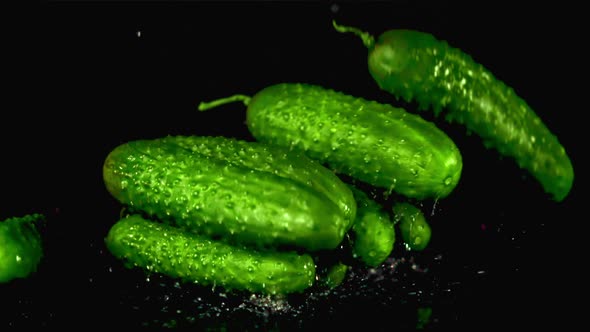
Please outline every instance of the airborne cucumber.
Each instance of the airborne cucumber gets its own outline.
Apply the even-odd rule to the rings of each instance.
[[[247,106],[247,125],[253,136],[259,141],[300,151],[321,162],[337,172],[345,174],[375,186],[396,192],[409,197],[420,199],[447,197],[456,186],[460,178],[462,167],[462,160],[459,150],[451,139],[433,124],[402,109],[352,96],[316,85],[291,83],[282,83],[267,87],[251,97],[238,95],[199,105],[199,110],[206,110],[221,104],[233,101],[243,101]]]
[[[194,234],[173,226],[154,221],[147,220],[137,215],[131,215],[120,220],[112,226],[105,240],[108,250],[116,257],[126,262],[129,267],[138,267],[149,272],[159,273],[188,282],[197,283],[204,286],[214,285],[222,287],[227,290],[245,290],[256,293],[283,294],[301,292],[311,286],[315,279],[315,266],[310,254],[297,254],[296,252],[260,251],[233,245]]]
[[[332,249],[338,246],[351,226],[356,214],[356,203],[350,189],[331,171],[302,154],[298,154],[279,147],[222,137],[193,137],[172,136],[157,139],[131,141],[116,147],[106,158],[103,169],[104,182],[108,191],[120,202],[164,221],[191,231],[213,237],[221,237],[236,242],[264,247],[291,246],[309,250]]]
[[[360,37],[368,49],[368,67],[371,75],[381,89],[409,102],[414,100],[420,105],[420,109],[432,108],[436,116],[446,109],[446,119],[450,122],[456,121],[481,137],[486,146],[496,148],[501,154],[514,158],[520,167],[529,171],[540,183],[545,191],[553,196],[556,201],[561,201],[568,195],[573,183],[574,173],[572,164],[563,146],[530,106],[508,86],[470,56],[427,33],[411,30],[398,29],[384,32],[376,39],[367,33],[355,28],[340,26],[333,22],[334,27],[341,32],[352,32]]]

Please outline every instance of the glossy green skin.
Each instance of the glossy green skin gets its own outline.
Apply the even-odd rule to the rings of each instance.
[[[396,224],[399,224],[402,238],[407,249],[420,251],[426,248],[430,241],[431,237],[431,229],[425,218],[423,212],[418,208],[410,203],[402,202],[398,202],[393,205],[394,220]]]
[[[259,251],[246,247],[234,246],[222,241],[218,241],[192,233],[170,225],[144,219],[138,215],[132,215],[120,220],[112,226],[105,240],[108,250],[116,257],[126,262],[128,267],[138,267],[146,271],[163,274],[173,278],[178,278],[186,282],[197,283],[204,286],[220,286],[229,291],[235,290],[269,294],[284,294],[301,292],[313,285],[315,278],[315,266],[310,254],[298,254],[292,251]]]
[[[32,214],[27,216],[10,218],[0,222],[0,283],[6,283],[18,278],[24,278],[28,277],[37,270],[38,265],[43,257],[43,252],[42,239],[33,222],[44,216],[36,214]]]
[[[341,262],[338,262],[333,265],[329,267],[325,278],[324,282],[327,287],[331,289],[340,286],[346,277],[347,273],[350,267]]]
[[[158,139],[132,141],[117,147],[106,158],[103,169],[104,182],[108,191],[122,203],[180,227],[209,236],[220,236],[235,242],[260,246],[295,246],[310,250],[333,249],[338,246],[351,226],[356,214],[356,203],[349,189],[334,173],[302,154],[290,153],[284,149],[255,142],[248,142],[222,137],[167,137]]]
[[[250,131],[257,140],[301,151],[339,173],[345,174],[375,186],[387,189],[409,197],[421,199],[446,197],[456,186],[460,178],[462,167],[462,160],[459,150],[451,139],[433,124],[402,109],[352,96],[318,86],[305,84],[283,83],[265,88],[252,97],[248,105],[247,122]]]
[[[344,183],[339,180],[328,168],[318,166],[316,162],[311,160],[305,155],[282,149],[240,140],[228,140],[222,137],[205,138],[197,136],[178,136],[173,139],[174,143],[195,153],[212,157],[217,159],[230,161],[235,164],[255,171],[271,173],[284,178],[289,178],[306,185],[328,197],[328,199],[338,206],[347,219],[353,220],[356,214],[356,203],[352,194]]]
[[[371,199],[362,191],[356,187],[350,186],[357,201],[357,217],[351,229],[352,247],[353,256],[369,266],[374,267],[378,266],[386,260],[392,252],[395,241],[395,227],[388,213],[378,203]]]
[[[540,183],[546,192],[552,195],[557,202],[563,200],[568,194],[572,186],[574,175],[572,164],[563,146],[526,102],[516,94],[514,90],[493,76],[491,72],[476,62],[468,55],[429,34],[410,30],[390,30],[380,35],[376,43],[369,50],[368,63],[369,71],[380,88],[408,101],[417,101],[422,109],[432,108],[437,115],[443,110],[447,110],[446,119],[465,125],[467,129],[479,135],[483,140],[486,146],[495,148],[502,154],[514,158],[520,167],[528,170]]]

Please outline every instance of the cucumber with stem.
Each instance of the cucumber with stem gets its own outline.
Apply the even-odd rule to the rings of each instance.
[[[399,29],[388,30],[379,35],[377,39],[370,34],[353,27],[342,26],[333,21],[333,26],[337,31],[345,33],[350,32],[358,36],[368,50],[368,65],[369,73],[380,88],[407,102],[417,101],[420,110],[432,110],[436,116],[445,111],[445,119],[449,122],[457,122],[481,137],[485,146],[496,149],[500,154],[510,157],[522,168],[527,170],[554,200],[561,201],[567,197],[573,184],[574,176],[573,166],[565,149],[558,139],[525,100],[518,95],[511,87],[494,76],[492,72],[476,61],[468,54],[431,34],[415,30]]]
[[[448,196],[456,186],[460,178],[462,169],[462,157],[457,147],[450,137],[432,123],[403,109],[352,96],[316,85],[297,83],[279,83],[262,89],[253,96],[237,95],[199,104],[198,109],[204,111],[230,102],[241,101],[247,106],[247,125],[250,132],[258,141],[284,147],[304,153],[335,171],[352,177],[377,187],[416,199],[441,198]]]

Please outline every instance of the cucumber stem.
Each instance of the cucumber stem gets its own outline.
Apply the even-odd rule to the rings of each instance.
[[[362,41],[365,46],[370,49],[374,46],[375,42],[375,40],[373,36],[367,32],[365,32],[357,28],[345,26],[338,25],[334,19],[332,22],[333,26],[338,32],[345,33],[351,32],[361,38]]]
[[[223,98],[208,102],[201,102],[198,107],[199,112],[200,111],[204,111],[225,104],[238,101],[242,101],[247,107],[251,99],[251,97],[249,96],[237,94],[229,97]]]

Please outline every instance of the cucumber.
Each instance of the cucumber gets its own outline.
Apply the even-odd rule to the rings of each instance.
[[[265,88],[253,96],[235,95],[199,105],[199,110],[207,110],[227,102],[240,101],[247,105],[247,123],[249,130],[258,141],[285,147],[305,153],[339,173],[347,175],[372,185],[416,199],[441,198],[448,196],[457,185],[462,171],[462,157],[457,147],[450,137],[432,123],[403,109],[352,96],[316,85],[297,83],[280,83]]]
[[[399,225],[402,238],[407,249],[412,250],[420,251],[426,248],[430,241],[431,237],[431,228],[421,210],[412,204],[405,202],[397,202],[393,204],[394,222]]]
[[[378,203],[370,198],[365,192],[351,185],[350,187],[357,202],[357,217],[350,231],[351,235],[353,257],[361,261],[368,266],[375,267],[384,262],[392,252],[395,241],[395,229],[394,224],[386,210]]]
[[[220,286],[229,291],[246,291],[267,294],[285,294],[302,292],[313,285],[315,278],[315,267],[312,257],[308,254],[299,254],[293,251],[265,251],[234,245],[195,234],[170,225],[146,219],[136,214],[120,219],[111,227],[105,239],[105,245],[115,258],[123,260],[128,268],[138,267],[149,273],[158,273],[187,282],[196,283],[205,286]]]
[[[296,181],[307,185],[327,196],[331,201],[338,205],[341,210],[350,220],[354,219],[356,206],[352,193],[348,193],[345,185],[334,176],[333,172],[323,167],[318,167],[315,162],[311,161],[304,155],[263,145],[242,140],[229,140],[223,137],[213,137],[205,138],[197,136],[177,136],[173,138],[166,138],[174,141],[174,143],[193,152],[222,160],[227,160],[244,167],[258,171],[273,173],[285,178],[290,178]]]
[[[20,217],[15,217],[6,219],[0,222],[0,283],[6,283],[18,278],[27,278],[35,272],[43,256],[43,246],[42,239],[34,223],[45,218],[43,214],[30,214]]]
[[[156,139],[131,141],[117,147],[109,153],[104,163],[103,176],[107,190],[120,202],[158,219],[197,233],[213,237],[223,237],[232,242],[263,247],[297,247],[311,251],[337,248],[352,225],[356,212],[356,203],[350,189],[331,171],[302,154],[298,154],[279,147],[222,137],[198,137],[170,136]]]
[[[512,88],[498,78],[489,70],[474,60],[471,56],[428,33],[404,29],[394,29],[383,32],[377,38],[356,28],[341,26],[333,22],[334,28],[340,32],[351,32],[360,37],[368,50],[368,68],[371,76],[380,88],[407,102],[417,101],[420,110],[432,110],[436,116],[446,111],[445,119],[449,122],[458,122],[481,137],[486,147],[496,149],[500,154],[510,157],[522,168],[527,170],[540,184],[545,192],[551,195],[555,201],[563,201],[568,195],[574,182],[574,172],[572,163],[565,149],[558,139],[524,99],[519,96]]]

